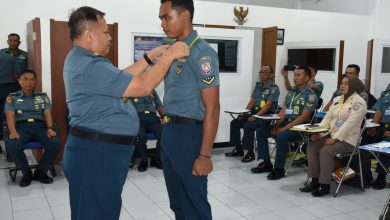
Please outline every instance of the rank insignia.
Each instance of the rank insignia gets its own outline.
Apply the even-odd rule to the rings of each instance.
[[[211,77],[207,77],[202,79],[203,82],[210,85],[214,80],[216,78],[213,76]]]
[[[176,69],[176,73],[179,74],[182,72],[182,66],[177,66]]]

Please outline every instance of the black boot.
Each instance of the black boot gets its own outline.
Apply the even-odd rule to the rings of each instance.
[[[267,179],[270,180],[277,180],[283,178],[285,175],[285,170],[282,168],[274,168],[274,169],[269,175],[268,173]]]
[[[309,184],[304,187],[298,189],[302,192],[310,192],[314,191],[318,189],[320,184],[319,183],[318,181],[320,180],[317,178],[312,178],[312,180]]]
[[[273,168],[273,165],[270,160],[266,160],[262,162],[256,167],[251,168],[251,172],[254,173],[259,173],[272,172]]]
[[[141,172],[145,172],[148,168],[148,161],[142,160],[139,165],[138,167],[138,171]]]
[[[53,183],[53,178],[50,177],[39,169],[36,169],[34,173],[34,180],[38,181],[45,184],[49,184]]]
[[[327,194],[329,194],[330,190],[330,184],[319,184],[319,186],[316,190],[312,191],[312,195],[315,197],[321,197]]]
[[[255,160],[255,155],[253,151],[251,150],[252,151],[248,151],[244,157],[243,157],[241,161],[244,163],[247,163]]]
[[[30,185],[33,179],[33,175],[31,171],[29,169],[29,171],[25,176],[24,174],[21,180],[20,179],[19,186],[21,187],[25,187]]]
[[[161,160],[157,158],[153,157],[154,158],[151,158],[150,162],[150,166],[153,167],[155,167],[159,169],[163,169]]]
[[[244,156],[244,154],[243,150],[236,147],[237,148],[234,148],[231,152],[225,153],[225,156],[230,157],[240,156]]]
[[[372,186],[373,186],[374,189],[380,190],[385,188],[386,186],[386,174],[378,174],[378,175]]]

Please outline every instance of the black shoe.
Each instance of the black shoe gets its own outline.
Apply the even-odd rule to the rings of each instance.
[[[283,178],[285,175],[285,170],[282,168],[275,168],[269,175],[268,173],[267,179],[270,180],[277,180]]]
[[[138,167],[138,171],[141,172],[145,172],[148,168],[148,161],[141,161]]]
[[[132,169],[134,167],[135,163],[135,158],[136,157],[132,156],[131,161],[129,165],[129,168]],[[133,155],[134,155],[134,154],[133,153]]]
[[[319,184],[319,186],[316,190],[312,191],[312,195],[315,197],[321,197],[327,194],[329,194],[330,190],[330,184]]]
[[[309,184],[304,187],[298,189],[302,192],[312,192],[316,190],[318,190],[318,189],[320,185],[318,181],[318,179],[313,179]]]
[[[25,187],[30,185],[33,179],[33,176],[31,170],[28,174],[24,175],[23,176],[19,183],[20,188],[21,187]]]
[[[248,151],[244,157],[243,157],[241,161],[244,163],[247,163],[255,160],[255,155],[253,151]]]
[[[386,186],[386,174],[378,174],[378,175],[372,186],[373,186],[374,189],[380,190],[385,188]]]
[[[42,170],[36,169],[34,173],[34,180],[38,181],[45,184],[49,184],[53,183],[53,178],[50,177],[41,171]]]
[[[238,149],[237,147],[235,148],[230,152],[226,153],[225,152],[225,156],[230,157],[240,156],[244,156],[244,153],[242,149]]]
[[[271,162],[269,161],[264,161],[260,163],[258,163],[260,164],[256,167],[251,168],[251,172],[254,173],[259,173],[272,172],[273,170],[273,166]]]
[[[150,162],[150,166],[153,167],[155,167],[159,169],[163,169],[161,160],[156,158],[152,158]]]

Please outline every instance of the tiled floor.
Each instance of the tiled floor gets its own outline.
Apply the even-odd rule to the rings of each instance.
[[[309,194],[300,193],[298,189],[303,183],[305,179],[305,170],[301,168],[293,168],[287,178],[277,181],[268,181],[265,174],[251,174],[249,169],[257,163],[244,164],[237,158],[227,158],[222,154],[229,149],[218,149],[213,152],[214,171],[209,178],[209,200],[212,207],[213,219],[255,220],[292,219],[302,220],[307,219],[325,219],[329,220],[346,219],[377,220],[389,193],[389,189],[377,191],[370,188],[363,192],[354,188],[343,186],[338,198],[334,198],[330,195],[323,198],[314,198]],[[61,170],[52,185],[46,185],[35,182],[27,188],[20,188],[17,184],[10,181],[7,170],[0,170],[0,220],[23,220],[70,219],[70,212],[67,182]],[[129,171],[127,180],[122,194],[123,202],[121,220],[143,219],[164,220],[174,219],[174,215],[169,208],[169,202],[164,183],[162,171],[152,168],[144,173],[139,173],[136,168]],[[7,165],[1,155],[0,166],[3,167]]]

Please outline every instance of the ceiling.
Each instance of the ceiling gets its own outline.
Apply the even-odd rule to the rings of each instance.
[[[203,1],[220,2],[231,3],[239,5],[252,5],[282,8],[308,10],[328,12],[342,13],[364,15],[371,15],[375,6],[379,0],[196,0],[199,1]]]

